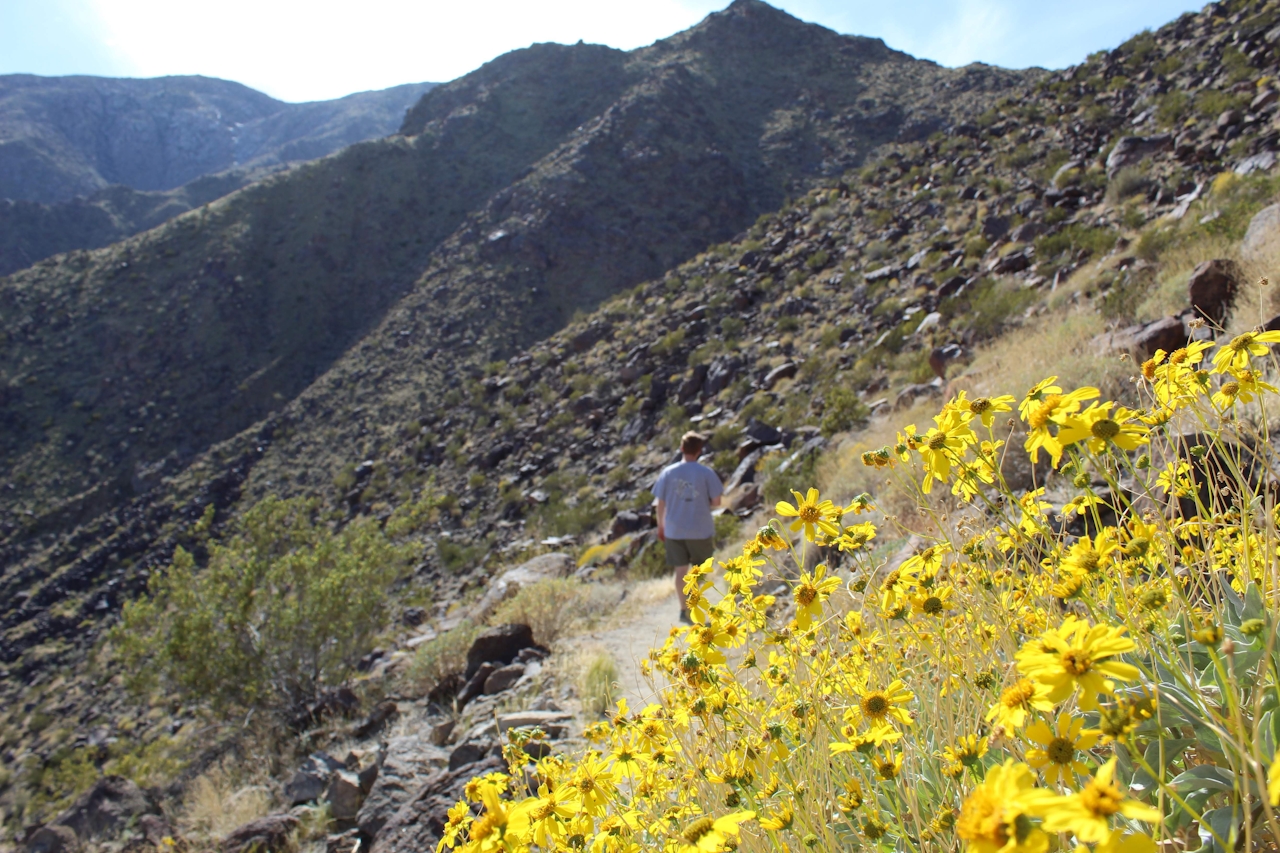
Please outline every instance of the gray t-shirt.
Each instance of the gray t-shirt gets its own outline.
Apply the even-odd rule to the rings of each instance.
[[[666,503],[664,524],[666,537],[672,539],[705,539],[714,537],[714,523],[711,513],[710,501],[720,496],[724,489],[717,475],[709,468],[696,462],[681,461],[664,469],[659,476],[653,490],[655,496]]]

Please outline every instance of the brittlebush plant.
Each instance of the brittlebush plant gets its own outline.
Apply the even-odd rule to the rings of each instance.
[[[528,761],[518,739],[506,748],[511,771],[475,778],[451,813],[439,850],[484,851],[967,850],[976,853],[1276,849],[1280,795],[1280,685],[1277,680],[1277,509],[1270,491],[1268,417],[1278,391],[1265,381],[1268,344],[1280,342],[1280,331],[1241,335],[1209,358],[1211,344],[1195,343],[1144,363],[1138,409],[1100,401],[1097,388],[1064,389],[1048,378],[1021,397],[952,398],[927,429],[904,428],[896,445],[867,453],[863,460],[909,491],[930,523],[926,544],[892,568],[872,558],[874,539],[897,539],[902,531],[878,529],[870,495],[840,506],[810,490],[777,505],[778,516],[729,561],[694,567],[684,590],[695,625],[676,629],[647,662],[659,690],[656,702],[637,710],[620,701],[611,719],[587,730],[594,747],[581,755]],[[1052,504],[1044,488],[1016,493],[1001,476],[1001,456],[1019,451],[1054,465],[1071,494]],[[1004,446],[1015,417],[1027,424],[1023,448]],[[838,572],[803,551],[843,554]]]

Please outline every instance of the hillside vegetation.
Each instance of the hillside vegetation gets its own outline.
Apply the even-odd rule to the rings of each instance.
[[[213,778],[188,719],[244,720],[248,699],[206,705],[187,688],[132,699],[117,676],[128,637],[99,642],[126,603],[150,587],[164,608],[166,580],[244,551],[242,515],[279,497],[311,496],[315,537],[379,527],[414,556],[372,631],[350,632],[368,704],[397,689],[391,665],[414,657],[407,625],[432,624],[414,695],[430,722],[458,722],[480,772],[499,768],[471,715],[447,708],[476,628],[465,617],[511,564],[569,548],[586,578],[642,577],[662,565],[646,491],[688,427],[710,436],[710,463],[729,484],[720,530],[733,586],[710,597],[699,621],[654,658],[670,684],[659,711],[621,712],[595,733],[609,747],[580,765],[544,758],[526,792],[524,751],[507,749],[512,779],[471,788],[484,805],[452,814],[462,840],[506,820],[515,843],[543,807],[541,846],[599,844],[782,848],[1045,849],[1060,829],[1092,844],[1225,850],[1275,831],[1269,822],[1271,579],[1265,409],[1251,409],[1270,373],[1236,337],[1280,314],[1272,288],[1250,284],[1274,268],[1280,6],[1265,2],[1217,4],[1060,72],[951,71],[795,21],[757,2],[739,2],[690,31],[636,52],[538,45],[431,92],[407,115],[402,134],[274,177],[108,250],[62,256],[4,282],[5,453],[12,472],[0,598],[15,602],[4,618],[4,746],[21,765],[4,797],[11,826],[44,820],[105,769],[179,781]],[[1071,822],[1076,796],[1003,761],[1033,759],[1013,720],[998,734],[985,715],[1022,676],[1047,686],[1028,709],[1124,746],[1082,754],[1080,789],[1110,796],[1113,752],[1132,824]],[[1074,692],[1028,662],[1041,635],[1084,644],[1076,617],[1105,627],[1113,683]],[[824,508],[825,532],[751,534],[814,485],[863,518]],[[402,837],[360,824],[358,837],[384,851],[440,839],[443,811]],[[588,802],[561,785],[603,762],[613,787]],[[1180,479],[1204,458],[1226,459],[1223,476],[1194,495]],[[1176,696],[1177,722],[1152,724],[1144,696]],[[118,743],[104,751],[79,743],[76,727],[103,727]],[[889,727],[870,725],[863,699],[882,690]],[[1201,262],[1217,259],[1227,285],[1207,290]],[[272,732],[278,755],[305,748],[294,732]],[[766,564],[759,580],[747,563],[794,549],[799,559]],[[616,764],[652,724],[635,767]],[[93,649],[104,666],[89,679],[76,671]],[[1207,373],[1183,370],[1190,337]],[[706,773],[682,777],[675,747]],[[587,615],[599,602],[557,590]]]

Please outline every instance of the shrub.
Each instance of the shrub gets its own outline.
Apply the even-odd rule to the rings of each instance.
[[[578,580],[571,578],[554,578],[543,580],[522,588],[511,598],[499,605],[490,618],[490,623],[494,625],[512,623],[526,624],[531,627],[535,641],[548,647],[571,629],[575,623],[588,618],[592,613],[592,589]]]
[[[446,631],[417,647],[412,660],[406,670],[403,680],[409,692],[418,695],[425,695],[444,679],[451,675],[465,671],[467,651],[483,628],[467,620],[459,625]]]
[[[579,695],[584,711],[596,715],[604,714],[613,704],[616,693],[616,684],[619,676],[617,667],[611,655],[606,651],[601,651],[593,656],[583,670],[579,686]]]
[[[261,501],[244,515],[230,539],[210,545],[207,566],[198,570],[193,555],[179,547],[169,568],[152,576],[148,597],[126,604],[119,624],[108,634],[134,689],[146,689],[156,682],[194,702],[205,702],[222,714],[254,709],[291,715],[326,686],[341,683],[372,647],[374,638],[387,622],[387,588],[402,577],[410,552],[388,541],[375,520],[359,520],[336,533],[315,521],[315,501],[268,498]]]
[[[1110,181],[1106,193],[1106,199],[1109,204],[1116,205],[1133,196],[1146,191],[1150,184],[1145,172],[1138,166],[1122,168]]]
[[[822,434],[828,437],[840,432],[845,432],[866,421],[870,413],[868,408],[855,391],[837,386],[826,394],[821,425]]]

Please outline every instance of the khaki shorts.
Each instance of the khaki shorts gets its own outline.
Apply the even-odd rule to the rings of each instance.
[[[700,564],[711,558],[714,552],[713,539],[676,539],[666,538],[665,543],[666,565],[672,568],[676,567]]]

